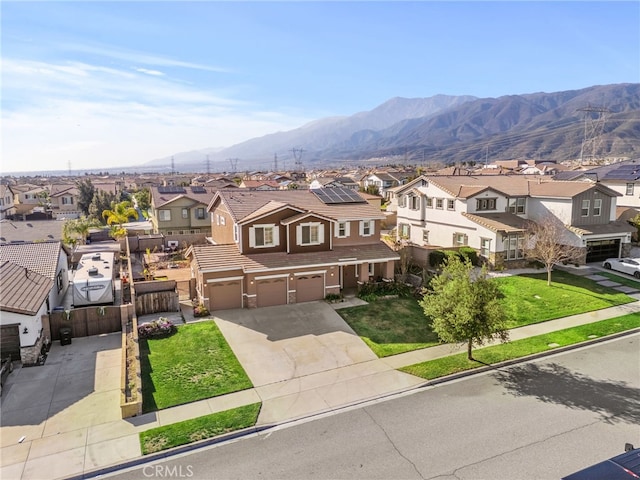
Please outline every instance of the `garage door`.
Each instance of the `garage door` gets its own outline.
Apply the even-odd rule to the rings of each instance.
[[[594,262],[599,262],[611,257],[617,258],[619,255],[620,239],[615,239],[613,240],[605,240],[591,241],[587,242],[587,252],[586,261],[587,263]]]
[[[296,293],[296,299],[297,303],[320,300],[324,299],[325,296],[324,291],[324,274],[313,274],[315,275],[297,276]]]
[[[20,360],[20,343],[18,325],[11,325],[9,326],[4,326],[0,327],[0,357],[4,359],[11,354],[12,360]]]
[[[210,309],[212,311],[238,308],[242,308],[242,295],[241,280],[233,280],[214,282],[208,283],[209,291],[209,299]]]
[[[283,305],[287,304],[287,278],[285,277],[278,278],[257,280],[257,306],[262,307],[279,305]]]

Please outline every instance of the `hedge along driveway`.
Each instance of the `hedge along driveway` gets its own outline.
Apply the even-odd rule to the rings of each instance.
[[[166,338],[140,340],[142,373],[143,411],[147,412],[204,399],[250,388],[253,386],[241,365],[213,320],[179,326],[176,333]]]

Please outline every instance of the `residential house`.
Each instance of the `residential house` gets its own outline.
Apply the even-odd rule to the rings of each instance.
[[[75,184],[52,184],[50,187],[50,199],[52,212],[55,219],[72,219],[79,218],[82,214],[78,206],[79,192]]]
[[[576,176],[577,179],[596,181],[621,194],[616,205],[622,207],[628,207],[640,210],[640,159],[625,161],[590,169]]]
[[[260,190],[278,190],[282,188],[279,183],[272,180],[259,180],[243,179],[239,186],[239,187],[243,189]]]
[[[598,261],[611,256],[627,255],[630,249],[631,233],[634,229],[625,222],[616,220],[616,201],[620,194],[601,184],[577,181],[554,181],[550,178],[538,176],[532,177],[514,174],[489,176],[422,176],[395,191],[398,198],[397,236],[419,246],[452,247],[469,246],[477,250],[480,256],[493,266],[525,266],[527,222],[553,218],[566,227],[566,235],[558,241],[582,248],[584,253],[580,263]]]
[[[50,313],[54,308],[62,306],[69,283],[69,252],[60,241],[8,244],[0,244],[0,286],[2,293],[0,297],[0,331],[2,358],[10,354],[13,359],[19,359],[26,365],[35,364],[45,341],[43,330],[42,316]]]
[[[378,171],[380,172],[375,172],[365,177],[363,181],[363,186],[365,190],[369,187],[373,186],[377,187],[379,195],[386,199],[389,197],[387,190],[394,187],[406,184],[410,179],[416,176],[416,172],[386,171]]]
[[[150,220],[153,225],[154,233],[159,233],[167,235],[203,233],[210,234],[211,224],[207,212],[207,206],[215,194],[215,189],[199,186],[161,186],[150,188],[151,194],[151,211]]]
[[[0,184],[0,220],[6,219],[6,218],[15,214],[14,198],[14,194],[10,186],[4,184]]]
[[[380,222],[383,218],[382,213],[352,190],[335,188],[310,190],[249,191],[243,189],[218,191],[208,207],[212,220],[211,245],[193,245],[186,254],[192,258],[192,268],[199,299],[211,310],[260,307],[320,300],[329,294],[337,294],[346,289],[356,289],[358,284],[374,280],[390,280],[394,278],[394,263],[400,257],[380,240]]]
[[[14,207],[15,211],[14,215],[23,216],[32,214],[38,207],[43,207],[43,195],[47,194],[47,189],[41,186],[30,184],[20,184],[12,187],[12,190],[14,194]]]

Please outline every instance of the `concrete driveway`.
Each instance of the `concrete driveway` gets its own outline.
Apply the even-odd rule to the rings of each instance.
[[[251,309],[229,310],[215,313],[215,321],[250,378],[255,387],[263,386],[378,359],[377,357],[327,302],[311,302],[309,303]]]
[[[71,345],[60,346],[59,342],[54,342],[44,366],[18,368],[9,376],[1,397],[0,436],[2,478],[31,479],[58,478],[81,473],[101,465],[114,463],[130,456],[129,451],[138,454],[137,436],[121,441],[119,445],[104,446],[102,435],[96,435],[98,429],[103,425],[122,421],[120,411],[121,333],[72,339]]]

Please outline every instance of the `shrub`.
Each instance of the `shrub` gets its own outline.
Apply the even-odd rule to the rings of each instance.
[[[467,259],[471,261],[472,265],[478,266],[479,262],[479,258],[476,250],[470,247],[464,246],[456,250],[436,250],[431,252],[429,256],[429,263],[432,268],[441,268],[446,260],[451,257],[456,257],[463,261]]]
[[[204,317],[209,315],[210,313],[206,307],[205,308],[204,304],[201,303],[194,306],[194,317]]]
[[[478,266],[478,255],[476,250],[470,247],[466,246],[462,247],[458,250],[459,255],[463,258],[460,259],[464,260],[465,258],[469,259],[474,266]]]
[[[326,301],[330,303],[334,303],[339,302],[343,300],[343,298],[342,294],[330,293],[325,296],[325,301]]]
[[[369,302],[383,296],[394,295],[401,297],[410,297],[412,294],[412,287],[403,283],[397,282],[381,282],[379,283],[366,283],[361,286],[358,293],[358,298],[362,299]]]
[[[438,268],[442,265],[446,256],[445,251],[441,250],[433,250],[429,255],[429,263],[431,267]]]
[[[161,317],[157,320],[142,324],[138,326],[139,339],[166,337],[176,332],[176,326],[171,323],[166,317]]]

